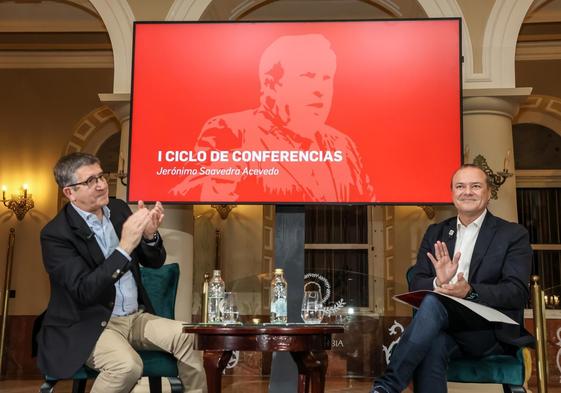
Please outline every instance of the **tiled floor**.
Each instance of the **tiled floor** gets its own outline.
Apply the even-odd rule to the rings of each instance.
[[[225,376],[223,379],[223,393],[267,393],[268,389],[268,379],[264,378],[251,378],[245,377],[242,379]],[[327,380],[325,393],[369,393],[372,381],[368,380],[333,378]],[[38,393],[41,380],[2,380],[0,383],[0,393]],[[498,385],[449,384],[449,393],[503,393],[502,388]],[[70,393],[72,389],[70,381],[62,381],[56,385],[55,393]],[[134,389],[133,393],[149,393],[147,384],[141,383]],[[550,386],[548,392],[551,393],[561,393],[561,387],[557,386]],[[537,393],[537,388],[531,386],[529,390],[533,393]],[[164,385],[164,392],[169,392],[165,383]],[[86,391],[88,392],[91,385],[90,381]],[[407,393],[411,393],[411,390],[406,390]]]
[[[268,393],[268,378],[263,378],[247,377],[233,379],[235,378],[224,376],[222,393]],[[327,380],[325,393],[337,393],[341,392],[348,393],[369,393],[372,382],[368,380],[350,380],[338,378]],[[6,380],[0,382],[0,393],[37,393],[42,382],[39,380]],[[70,393],[72,390],[71,381],[61,381],[56,386],[55,393]],[[148,393],[149,389],[146,383],[142,383],[133,390],[134,393]],[[168,386],[164,383],[164,392],[169,392]],[[86,390],[88,392],[91,386],[90,380]]]
[[[235,378],[224,376],[222,393],[268,393],[268,379],[251,377]],[[338,378],[327,380],[326,393],[336,393],[340,392],[349,393],[366,393],[370,391],[371,381],[367,380],[350,380]],[[6,380],[0,382],[0,393],[37,393],[42,382],[39,380]],[[61,381],[56,386],[55,393],[70,393],[72,390],[71,381]],[[142,383],[133,390],[134,393],[148,393],[149,389],[146,383]],[[169,392],[168,386],[164,383],[164,392]],[[92,382],[89,381],[86,391],[89,391]]]

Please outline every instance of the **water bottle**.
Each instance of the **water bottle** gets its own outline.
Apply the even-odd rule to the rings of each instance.
[[[274,276],[271,283],[271,293],[270,316],[270,322],[281,324],[287,323],[287,283],[284,277],[283,269],[278,268],[274,272]]]
[[[220,323],[222,320],[220,310],[220,305],[224,297],[225,287],[224,281],[222,279],[220,270],[213,270],[213,276],[209,283],[208,294],[209,292],[208,305],[208,323]]]

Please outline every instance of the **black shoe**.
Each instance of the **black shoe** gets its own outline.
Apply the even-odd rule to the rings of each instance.
[[[375,386],[371,389],[373,390],[369,393],[388,393],[386,389],[383,387],[379,386]]]

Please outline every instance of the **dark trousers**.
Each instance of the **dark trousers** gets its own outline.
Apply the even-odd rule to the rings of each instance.
[[[382,392],[395,393],[402,392],[412,379],[415,393],[447,393],[446,375],[448,362],[452,358],[463,356],[478,357],[504,353],[502,346],[497,342],[491,324],[480,320],[469,326],[458,324],[458,321],[465,320],[465,316],[455,315],[447,310],[436,295],[428,294],[422,302],[412,321],[405,330],[398,344],[392,352],[391,359],[385,374],[376,380],[372,392],[375,388]]]

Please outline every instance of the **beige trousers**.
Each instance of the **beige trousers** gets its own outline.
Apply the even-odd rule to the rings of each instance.
[[[207,391],[201,352],[193,350],[193,335],[182,333],[182,322],[163,318],[148,313],[138,312],[128,316],[118,317],[112,316],[96,344],[86,363],[87,367],[100,371],[92,387],[91,393],[130,393],[142,375],[143,363],[136,350],[162,350],[172,354],[178,359],[178,366],[179,376],[184,386],[185,392],[192,393],[203,393]]]

